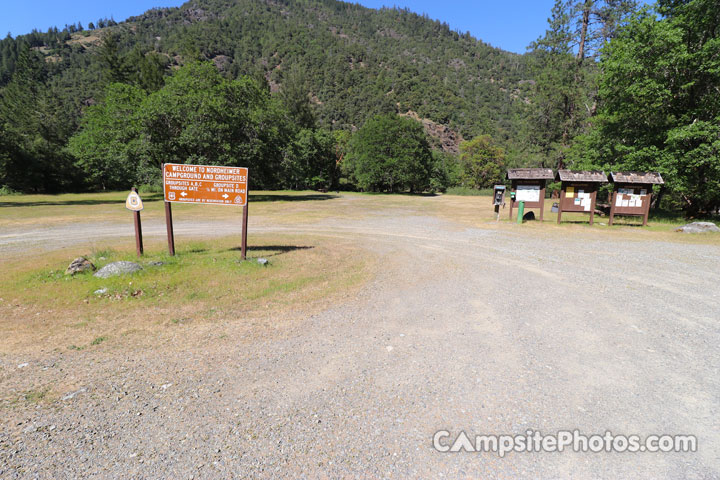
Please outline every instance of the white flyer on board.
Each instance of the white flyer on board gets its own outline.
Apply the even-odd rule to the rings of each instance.
[[[516,192],[516,201],[533,202],[538,202],[540,199],[540,186],[536,185],[518,185]]]

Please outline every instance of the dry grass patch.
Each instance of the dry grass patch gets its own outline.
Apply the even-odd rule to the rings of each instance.
[[[509,207],[500,210],[500,222],[495,221],[494,207],[490,196],[460,196],[445,195],[433,199],[427,206],[427,212],[466,225],[481,228],[501,229],[529,235],[571,236],[582,236],[633,241],[663,241],[698,244],[720,245],[720,234],[697,234],[693,235],[674,232],[678,227],[688,222],[680,217],[670,218],[655,218],[651,217],[647,227],[641,227],[641,217],[616,217],[613,227],[608,226],[608,217],[595,215],[593,227],[589,225],[589,215],[577,213],[563,213],[563,223],[556,224],[557,214],[551,211],[553,199],[546,199],[545,203],[544,222],[532,221],[517,225],[516,220],[517,209],[513,210],[514,220],[509,220]]]
[[[133,221],[131,215],[124,207],[128,192],[95,193],[48,195],[16,195],[0,196],[0,227],[47,226],[61,225],[73,222],[87,223],[110,222],[120,223]],[[387,202],[388,209],[394,205],[392,199],[384,199],[380,202],[372,202],[374,197],[360,194],[350,194],[322,193],[310,191],[252,191],[250,195],[250,213],[252,217],[271,217],[276,221],[292,223],[309,223],[333,216],[357,215],[362,213],[353,200],[364,199],[375,204],[376,208]],[[242,214],[241,208],[215,205],[197,205],[173,203],[173,216],[179,220],[195,219],[212,220],[238,220]],[[144,206],[141,217],[145,220],[164,220],[164,201],[161,193],[141,193]]]

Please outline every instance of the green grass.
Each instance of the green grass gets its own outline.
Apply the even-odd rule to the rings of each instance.
[[[92,346],[99,345],[108,339],[108,337],[106,336],[100,336],[96,338],[91,342],[91,344]]]
[[[287,293],[307,285],[312,282],[321,280],[321,276],[315,277],[303,277],[289,281],[283,280],[272,281],[264,288],[254,293],[251,298],[253,300],[277,294]]]
[[[263,241],[251,235],[247,261],[240,260],[239,236],[214,239],[209,241],[188,241],[177,245],[177,255],[168,256],[161,241],[145,245],[147,254],[139,259],[131,250],[101,247],[93,251],[59,251],[5,264],[6,269],[0,281],[0,337],[11,339],[0,351],[20,345],[31,349],[44,342],[54,348],[78,351],[103,344],[113,337],[113,345],[121,344],[128,331],[147,332],[161,327],[232,320],[243,321],[255,313],[266,315],[271,312],[309,308],[317,301],[326,302],[334,295],[361,283],[367,278],[368,260],[356,246],[348,245],[338,246],[326,239],[274,235]],[[139,272],[105,279],[95,277],[91,271],[70,276],[65,274],[65,269],[72,258],[83,255],[99,268],[111,262],[122,260],[137,262],[144,268]],[[258,256],[270,259],[266,266],[256,262]],[[156,266],[151,262],[163,262]]]
[[[23,396],[27,402],[33,403],[37,403],[43,400],[47,395],[50,389],[46,388],[45,389],[35,390],[30,390],[25,392]]]
[[[231,285],[262,270],[262,266],[253,261],[241,261],[239,252],[204,242],[190,242],[179,248],[176,257],[162,252],[151,253],[140,258],[128,252],[118,252],[111,249],[101,249],[84,255],[99,269],[111,262],[125,260],[139,263],[144,269],[136,273],[103,279],[95,277],[92,272],[85,272],[71,276],[65,274],[65,262],[56,264],[50,269],[30,272],[19,279],[15,286],[27,292],[26,299],[36,303],[47,303],[51,298],[60,299],[67,305],[85,301],[90,303],[135,302],[152,305],[165,304],[180,297],[190,301],[216,299],[224,289],[218,287],[224,284]],[[158,266],[152,265],[151,262],[163,262]],[[268,250],[266,254],[274,253]]]

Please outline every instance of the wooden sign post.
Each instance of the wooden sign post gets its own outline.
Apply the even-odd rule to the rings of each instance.
[[[214,205],[243,206],[241,258],[246,259],[247,241],[248,203],[248,169],[244,167],[235,167],[200,165],[174,164],[163,164],[163,180],[168,244],[170,255],[175,255],[171,202]]]
[[[600,184],[608,181],[607,177],[604,172],[598,171],[581,171],[559,170],[555,179],[562,182],[561,187],[560,198],[558,204],[558,211],[557,224],[561,223],[561,219],[563,212],[572,212],[589,213],[589,224],[593,226],[597,194]]]
[[[143,206],[142,201],[138,194],[137,188],[133,187],[126,200],[126,209],[133,211],[136,242],[136,250],[137,256],[142,256],[144,252],[142,234],[140,211],[143,210]]]
[[[511,182],[511,194],[511,199],[509,211],[509,216],[512,220],[513,208],[520,206],[520,202],[524,202],[524,208],[532,209],[534,208],[539,209],[539,219],[542,223],[544,215],[544,203],[546,182],[553,179],[554,175],[552,169],[548,168],[518,168],[516,169],[508,169],[507,173],[507,177]],[[520,222],[522,221],[522,214],[519,214]]]
[[[613,225],[615,215],[630,216],[641,216],[643,220],[642,226],[646,226],[648,221],[653,185],[663,185],[664,181],[659,173],[653,172],[611,172],[610,176],[614,185],[610,203],[610,210],[609,225]]]
[[[165,204],[166,229],[167,231],[168,246],[169,254],[173,257],[175,254],[174,233],[173,226],[171,202],[166,201]]]

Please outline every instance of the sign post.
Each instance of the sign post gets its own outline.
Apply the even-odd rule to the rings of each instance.
[[[249,213],[248,208],[249,208],[247,202],[243,209],[243,221],[241,243],[241,259],[246,261],[247,239],[248,217]]]
[[[136,252],[138,257],[143,255],[143,247],[142,232],[140,211],[143,210],[143,206],[142,201],[137,192],[137,188],[133,187],[130,194],[128,196],[126,202],[126,209],[133,211],[136,242]]]
[[[611,177],[613,184],[613,191],[611,195],[609,225],[613,225],[614,219],[616,215],[629,216],[638,216],[642,217],[643,226],[647,225],[653,188],[654,185],[663,185],[664,181],[659,172],[611,172]]]
[[[247,239],[248,207],[248,169],[244,167],[235,167],[200,165],[174,164],[163,164],[163,179],[167,232],[170,255],[175,255],[171,202],[218,205],[243,206],[243,217],[241,254],[242,259],[246,259]]]
[[[519,168],[515,169],[508,169],[507,173],[507,177],[511,182],[511,197],[514,199],[510,202],[509,215],[512,220],[513,208],[520,206],[520,202],[524,202],[524,208],[531,209],[535,208],[539,210],[539,219],[542,223],[544,215],[544,205],[546,181],[553,181],[554,175],[552,169],[546,168]],[[519,213],[519,217],[522,218],[523,213]]]
[[[173,228],[172,213],[171,203],[167,201],[165,203],[165,208],[166,224],[168,244],[169,253],[172,257],[175,255],[174,234]]]
[[[555,179],[561,181],[561,188],[560,197],[558,203],[558,209],[557,224],[561,223],[562,214],[565,212],[589,213],[589,224],[593,226],[597,197],[597,193],[601,184],[607,182],[607,177],[603,171],[572,171],[563,169],[558,171]]]

